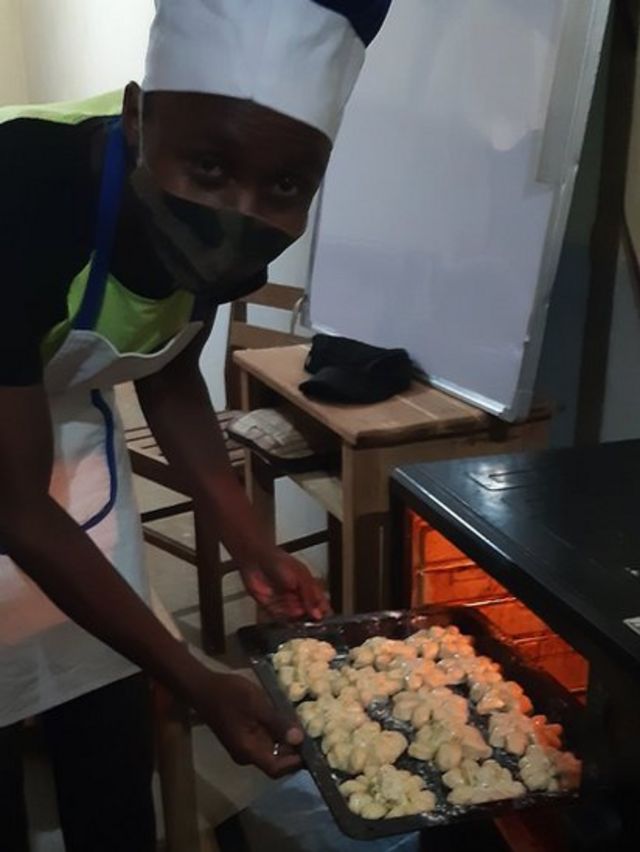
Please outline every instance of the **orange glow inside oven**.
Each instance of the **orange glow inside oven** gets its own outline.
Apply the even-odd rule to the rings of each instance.
[[[588,662],[521,602],[444,537],[416,515],[411,514],[412,552],[412,606],[420,606],[430,604],[476,606],[492,624],[513,643],[526,661],[543,669],[572,692],[584,695],[588,677]]]

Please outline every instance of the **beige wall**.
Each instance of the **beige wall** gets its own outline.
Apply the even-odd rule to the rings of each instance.
[[[142,78],[148,31],[153,12],[153,0],[0,0],[0,103],[44,102],[82,98],[120,87],[130,80]]]
[[[19,15],[19,0],[0,0],[0,105],[22,103],[26,101],[28,96],[22,38]]]

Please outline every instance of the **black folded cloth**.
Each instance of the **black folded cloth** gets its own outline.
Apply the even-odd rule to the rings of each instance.
[[[404,349],[386,349],[369,345],[348,338],[319,334],[313,338],[311,348],[304,367],[313,377],[303,382],[299,389],[306,395],[326,402],[354,403],[365,404],[379,402],[407,389],[411,383],[413,367],[410,357]]]

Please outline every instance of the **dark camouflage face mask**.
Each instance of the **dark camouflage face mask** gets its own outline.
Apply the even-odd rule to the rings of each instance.
[[[262,270],[292,244],[295,238],[252,217],[233,211],[216,209],[191,202],[163,191],[144,166],[140,166],[132,173],[131,182],[134,193],[143,206],[147,228],[155,252],[179,288],[195,293],[218,294],[228,299],[230,290],[243,284]]]

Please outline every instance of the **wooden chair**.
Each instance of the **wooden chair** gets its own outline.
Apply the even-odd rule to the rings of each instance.
[[[141,513],[145,542],[195,566],[197,570],[203,648],[208,653],[223,653],[226,648],[222,589],[224,576],[236,569],[231,561],[222,562],[219,544],[212,548],[201,532],[208,519],[199,517],[180,473],[166,461],[148,427],[144,425],[127,429],[126,436],[133,472],[140,476],[183,496],[178,502]],[[239,478],[244,481],[244,450],[228,438],[226,427],[241,411],[239,375],[233,361],[233,353],[241,349],[259,349],[300,343],[305,340],[294,333],[296,308],[304,292],[299,288],[269,283],[258,291],[245,297],[232,305],[225,368],[225,382],[227,394],[227,409],[217,415],[225,438],[230,460]],[[148,526],[152,522],[177,516],[194,511],[195,548]],[[261,306],[290,312],[292,317],[288,333],[249,323],[247,310],[252,306]],[[284,549],[292,553],[327,541],[327,532],[323,531],[280,544]]]

